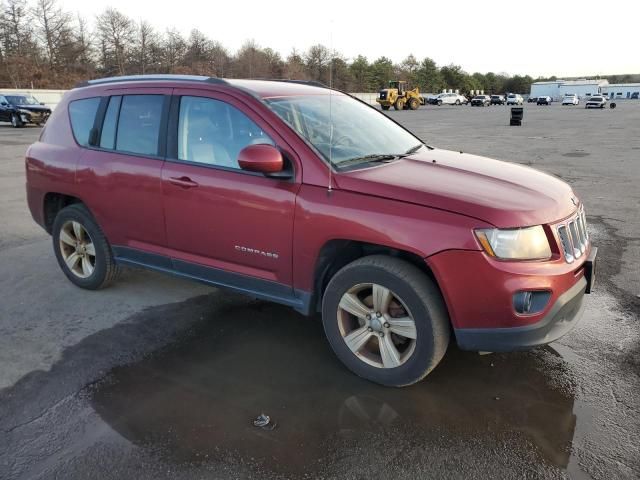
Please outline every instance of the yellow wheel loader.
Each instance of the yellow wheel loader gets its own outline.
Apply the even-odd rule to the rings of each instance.
[[[425,104],[425,100],[420,94],[418,87],[410,89],[406,81],[390,81],[388,88],[380,90],[378,97],[376,98],[376,102],[380,104],[383,110],[388,110],[392,105],[396,111],[397,110],[409,109],[414,110]]]

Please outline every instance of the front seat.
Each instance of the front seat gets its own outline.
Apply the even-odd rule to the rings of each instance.
[[[218,138],[218,126],[211,120],[211,113],[201,109],[194,109],[189,116],[189,122],[187,136],[187,159],[190,161],[206,164],[227,167],[238,168],[238,163],[230,157],[224,145]]]

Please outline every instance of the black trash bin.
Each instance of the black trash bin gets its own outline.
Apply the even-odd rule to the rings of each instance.
[[[511,110],[510,126],[521,126],[523,117],[523,110],[525,110],[521,107],[512,107]]]

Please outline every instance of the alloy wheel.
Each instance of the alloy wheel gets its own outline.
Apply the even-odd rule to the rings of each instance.
[[[91,276],[95,270],[96,260],[96,255],[95,246],[88,232],[79,222],[70,220],[64,223],[60,231],[59,238],[59,245],[61,254],[64,261],[69,270],[76,276],[80,278],[87,278]]]
[[[412,356],[416,345],[417,333],[414,317],[399,296],[391,290],[381,285],[372,283],[357,284],[343,294],[338,307],[337,318],[339,330],[348,348],[360,359],[370,365],[380,368],[395,368],[404,364]]]

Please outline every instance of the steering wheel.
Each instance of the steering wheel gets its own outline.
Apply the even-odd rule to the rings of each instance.
[[[346,135],[342,135],[332,142],[334,147],[335,146],[353,147],[355,146],[355,142],[350,137]]]

